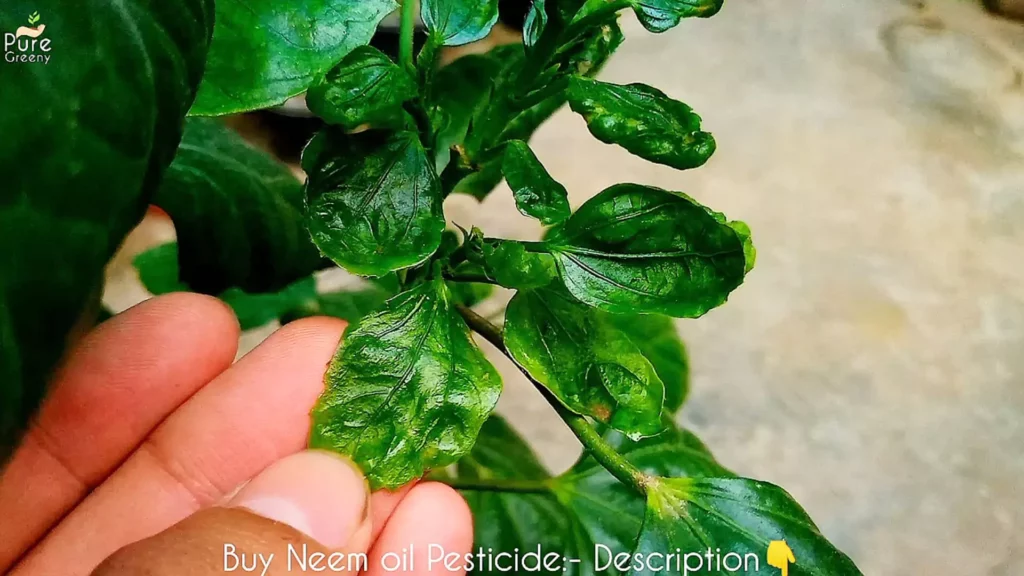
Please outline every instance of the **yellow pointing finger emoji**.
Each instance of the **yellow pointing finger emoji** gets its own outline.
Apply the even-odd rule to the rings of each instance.
[[[792,551],[784,540],[776,540],[769,543],[767,554],[767,563],[773,567],[780,568],[782,576],[788,576],[789,563],[797,563]]]

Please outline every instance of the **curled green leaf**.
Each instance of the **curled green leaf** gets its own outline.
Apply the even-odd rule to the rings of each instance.
[[[442,210],[441,189],[430,160],[415,134],[406,132],[384,135],[374,131],[350,135],[335,129],[327,129],[319,133],[305,149],[302,162],[308,176],[306,191],[308,228],[314,242],[323,254],[354,273],[376,276],[422,263],[438,248],[445,225]]]
[[[546,288],[517,292],[506,309],[504,337],[505,343],[512,358],[538,382],[547,388],[571,410],[594,418],[624,432],[635,439],[656,434],[663,429],[661,414],[664,397],[663,385],[650,363],[627,337],[611,325],[605,312],[578,303],[562,289]]]
[[[712,134],[701,131],[701,119],[689,106],[666,96],[663,92],[643,84],[616,85],[576,76],[569,81],[568,97],[572,110],[584,117],[591,133],[602,142],[618,145],[646,160],[680,169],[689,169],[705,164],[717,148]]]
[[[447,46],[458,46],[485,38],[498,20],[498,0],[422,0],[421,17],[431,35],[441,44]]]
[[[522,214],[538,219],[543,224],[548,226],[560,223],[569,217],[570,210],[566,188],[552,178],[526,143],[521,140],[511,140],[506,145],[502,167],[502,171],[513,193],[517,207]]]
[[[482,425],[495,406],[501,391],[501,378],[474,343],[464,322],[454,309],[451,295],[443,281],[435,278],[390,299],[381,311],[365,317],[356,329],[348,331],[326,374],[326,389],[312,412],[313,424],[310,447],[333,450],[350,456],[363,469],[374,488],[394,488],[422,475],[428,470],[452,464],[471,449]]]
[[[418,89],[415,79],[405,70],[376,48],[365,46],[357,48],[350,53],[322,79],[310,88],[306,100],[310,110],[329,123],[337,124],[349,129],[353,129],[363,124],[373,124],[379,126],[400,125],[403,120],[402,104],[416,97]]]
[[[682,19],[694,17],[705,18],[711,17],[718,13],[723,6],[724,0],[587,0],[575,15],[574,23],[587,19],[595,19],[628,7],[632,8],[641,24],[648,30],[655,33],[660,33],[677,26]]]
[[[658,315],[629,315],[611,314],[608,319],[633,342],[651,363],[665,387],[665,409],[671,413],[677,412],[684,402],[689,390],[689,368],[686,349],[671,318]]]
[[[546,244],[556,259],[562,281],[576,299],[614,313],[654,313],[677,317],[697,317],[725,302],[730,292],[743,283],[746,267],[744,244],[733,228],[720,222],[702,206],[689,198],[657,188],[633,184],[620,184],[608,188],[581,206],[563,226],[553,231]]]

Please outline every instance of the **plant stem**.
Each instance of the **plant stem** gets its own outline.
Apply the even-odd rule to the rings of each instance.
[[[399,63],[412,73],[415,73],[415,66],[413,56],[414,44],[413,42],[415,29],[417,0],[402,0],[401,10],[400,31],[399,58]]]
[[[546,388],[520,367],[522,371],[577,437],[586,450],[606,469],[622,483],[632,488],[640,494],[646,496],[648,485],[653,479],[634,466],[605,441],[584,417],[570,411]],[[504,344],[502,333],[500,329],[468,307],[460,305],[456,307],[470,328],[481,335],[511,360],[511,356]]]
[[[496,479],[471,479],[455,478],[441,480],[447,485],[458,490],[471,491],[545,494],[551,491],[546,481],[536,480]]]

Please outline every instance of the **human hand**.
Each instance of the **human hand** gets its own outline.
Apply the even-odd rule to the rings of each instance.
[[[303,451],[309,431],[308,413],[321,390],[324,370],[336,347],[345,323],[327,318],[304,319],[285,326],[234,365],[239,330],[232,312],[216,299],[190,294],[173,294],[145,302],[101,325],[84,339],[67,358],[32,428],[0,477],[0,572],[14,576],[87,575],[106,558],[129,544],[94,573],[102,576],[180,574],[201,576],[224,573],[224,544],[234,544],[238,553],[276,553],[268,575],[289,573],[282,551],[290,543],[321,551],[367,552],[369,576],[383,574],[380,556],[415,546],[415,569],[404,574],[451,574],[427,569],[427,545],[436,544],[451,552],[468,552],[472,542],[471,515],[457,492],[439,483],[422,483],[394,492],[369,493],[361,473],[338,456]]]

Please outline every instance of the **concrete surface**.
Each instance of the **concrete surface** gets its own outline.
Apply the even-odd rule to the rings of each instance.
[[[714,20],[687,22],[667,34],[649,35],[630,17],[625,22],[627,41],[601,76],[610,82],[648,82],[695,107],[719,141],[719,151],[704,169],[682,172],[650,164],[590,138],[581,119],[564,109],[539,131],[532,144],[551,173],[569,188],[574,206],[614,182],[633,181],[682,191],[750,225],[760,254],[757,267],[727,305],[698,320],[679,322],[691,351],[693,386],[681,419],[704,438],[724,463],[742,474],[783,484],[808,510],[823,530],[870,575],[1016,576],[1024,573],[1024,267],[1024,99],[1022,93],[1024,27],[987,16],[971,2],[952,0],[936,2],[780,0],[768,3],[732,0]],[[557,469],[574,459],[577,443],[506,360],[495,358],[507,381],[501,408]],[[463,225],[479,224],[492,235],[534,239],[540,229],[517,213],[504,188],[478,208],[468,197],[448,201],[449,217]]]

